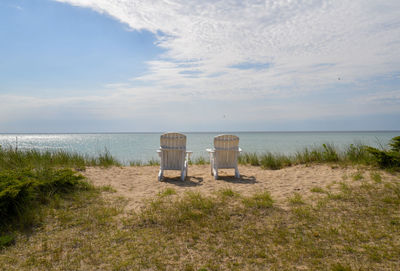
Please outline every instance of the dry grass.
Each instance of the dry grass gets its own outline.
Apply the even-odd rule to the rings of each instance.
[[[4,249],[0,253],[0,270],[203,270],[400,270],[400,179],[398,175],[383,178],[377,171],[369,174],[362,174],[371,178],[347,178],[340,183],[340,190],[335,192],[327,188],[315,187],[311,199],[295,194],[287,200],[286,208],[279,207],[266,190],[246,198],[230,188],[216,192],[212,197],[196,193],[187,193],[179,197],[173,189],[164,190],[149,201],[140,213],[125,213],[124,200],[116,197],[110,187],[91,191],[82,191],[55,201],[46,207],[46,219],[29,234],[19,234],[15,245]]]

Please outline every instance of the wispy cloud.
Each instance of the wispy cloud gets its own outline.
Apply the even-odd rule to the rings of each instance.
[[[370,94],[363,97],[358,98],[355,102],[359,103],[378,106],[382,106],[395,105],[399,106],[398,112],[399,110],[400,112],[400,90],[397,90],[393,91],[385,91],[377,93]]]
[[[295,75],[306,89],[334,83],[339,76],[350,82],[399,69],[400,57],[400,1],[395,1],[340,1],[301,0],[253,1],[182,1],[87,0],[57,0],[79,6],[88,7],[100,12],[109,14],[134,29],[139,30],[145,29],[154,32],[158,37],[157,45],[166,49],[165,55],[156,61],[150,62],[150,74],[140,79],[158,81],[164,85],[170,81],[184,81],[185,85],[191,88],[197,86],[199,77],[202,79],[216,73],[225,72],[229,75],[219,79],[229,82],[234,78],[248,78],[246,72],[229,69],[231,67],[239,67],[245,63],[269,63],[274,69],[262,69],[258,72],[251,74],[252,82],[266,89],[284,84]],[[186,69],[181,63],[189,60],[196,65],[199,73],[190,80],[184,74]],[[235,80],[235,89],[240,89],[246,86],[248,82]],[[211,88],[216,86],[209,82]],[[335,65],[324,65],[332,62]]]
[[[263,1],[209,0],[198,1],[189,0],[53,0],[90,9],[116,18],[132,30],[147,30],[153,32],[157,40],[155,45],[165,49],[165,53],[147,62],[148,73],[123,82],[111,82],[105,87],[113,92],[107,96],[96,96],[66,99],[44,99],[30,101],[28,97],[21,101],[27,108],[11,102],[3,104],[0,110],[2,114],[21,108],[21,112],[28,109],[30,104],[39,104],[49,108],[54,104],[67,107],[72,105],[96,116],[107,118],[122,118],[166,112],[163,118],[182,118],[183,106],[188,120],[200,122],[207,117],[225,115],[237,120],[256,119],[263,121],[274,119],[310,118],[316,115],[325,116],[390,112],[399,112],[396,106],[378,107],[393,98],[399,100],[397,91],[381,93],[377,87],[366,96],[360,91],[356,92],[347,100],[331,102],[320,100],[317,107],[311,103],[302,103],[296,99],[310,93],[319,93],[337,87],[356,89],[360,83],[373,77],[389,74],[394,74],[400,70],[400,1],[346,0],[267,0]],[[280,98],[280,104],[259,103]],[[7,97],[7,101],[15,101],[21,98]]]

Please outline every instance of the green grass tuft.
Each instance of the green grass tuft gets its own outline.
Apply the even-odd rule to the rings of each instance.
[[[243,200],[243,204],[247,207],[252,208],[256,208],[261,209],[270,208],[273,206],[273,202],[274,202],[269,192],[268,191],[264,191],[264,192],[254,194],[254,195],[249,197],[245,197]]]
[[[302,197],[299,193],[294,193],[292,197],[290,198],[289,199],[289,203],[292,205],[301,205],[305,203]]]
[[[175,189],[171,188],[166,188],[166,189],[160,192],[159,191],[159,196],[162,197],[173,195],[176,195],[177,193]]]
[[[359,171],[355,173],[352,175],[352,178],[354,181],[358,181],[364,179],[364,177],[362,173],[362,172]]]
[[[311,192],[316,193],[325,193],[326,192],[323,188],[319,187],[316,186],[316,187],[311,188]]]
[[[149,160],[148,160],[146,164],[146,165],[151,166],[159,166],[160,164],[161,163],[157,160],[153,158]]]
[[[235,197],[239,197],[240,195],[240,194],[234,191],[230,188],[227,188],[223,189],[219,191],[218,191],[222,196],[223,197],[228,197],[230,198]]]
[[[370,177],[371,175],[371,179],[377,183],[381,183],[382,182],[382,178],[380,174],[377,172],[371,172]]]

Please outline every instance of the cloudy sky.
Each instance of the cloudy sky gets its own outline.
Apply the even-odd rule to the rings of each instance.
[[[184,0],[0,0],[0,132],[128,132],[151,131],[226,131],[400,130],[400,1],[395,0]]]

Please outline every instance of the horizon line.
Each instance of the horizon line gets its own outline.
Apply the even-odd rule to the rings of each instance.
[[[259,130],[257,131],[151,131],[129,132],[105,132],[107,131],[101,132],[0,132],[0,135],[20,135],[49,134],[161,134],[169,132],[175,132],[192,134],[197,133],[257,133],[340,133],[363,132],[400,132],[400,130],[290,130],[286,131],[282,130],[270,131],[265,131]]]

